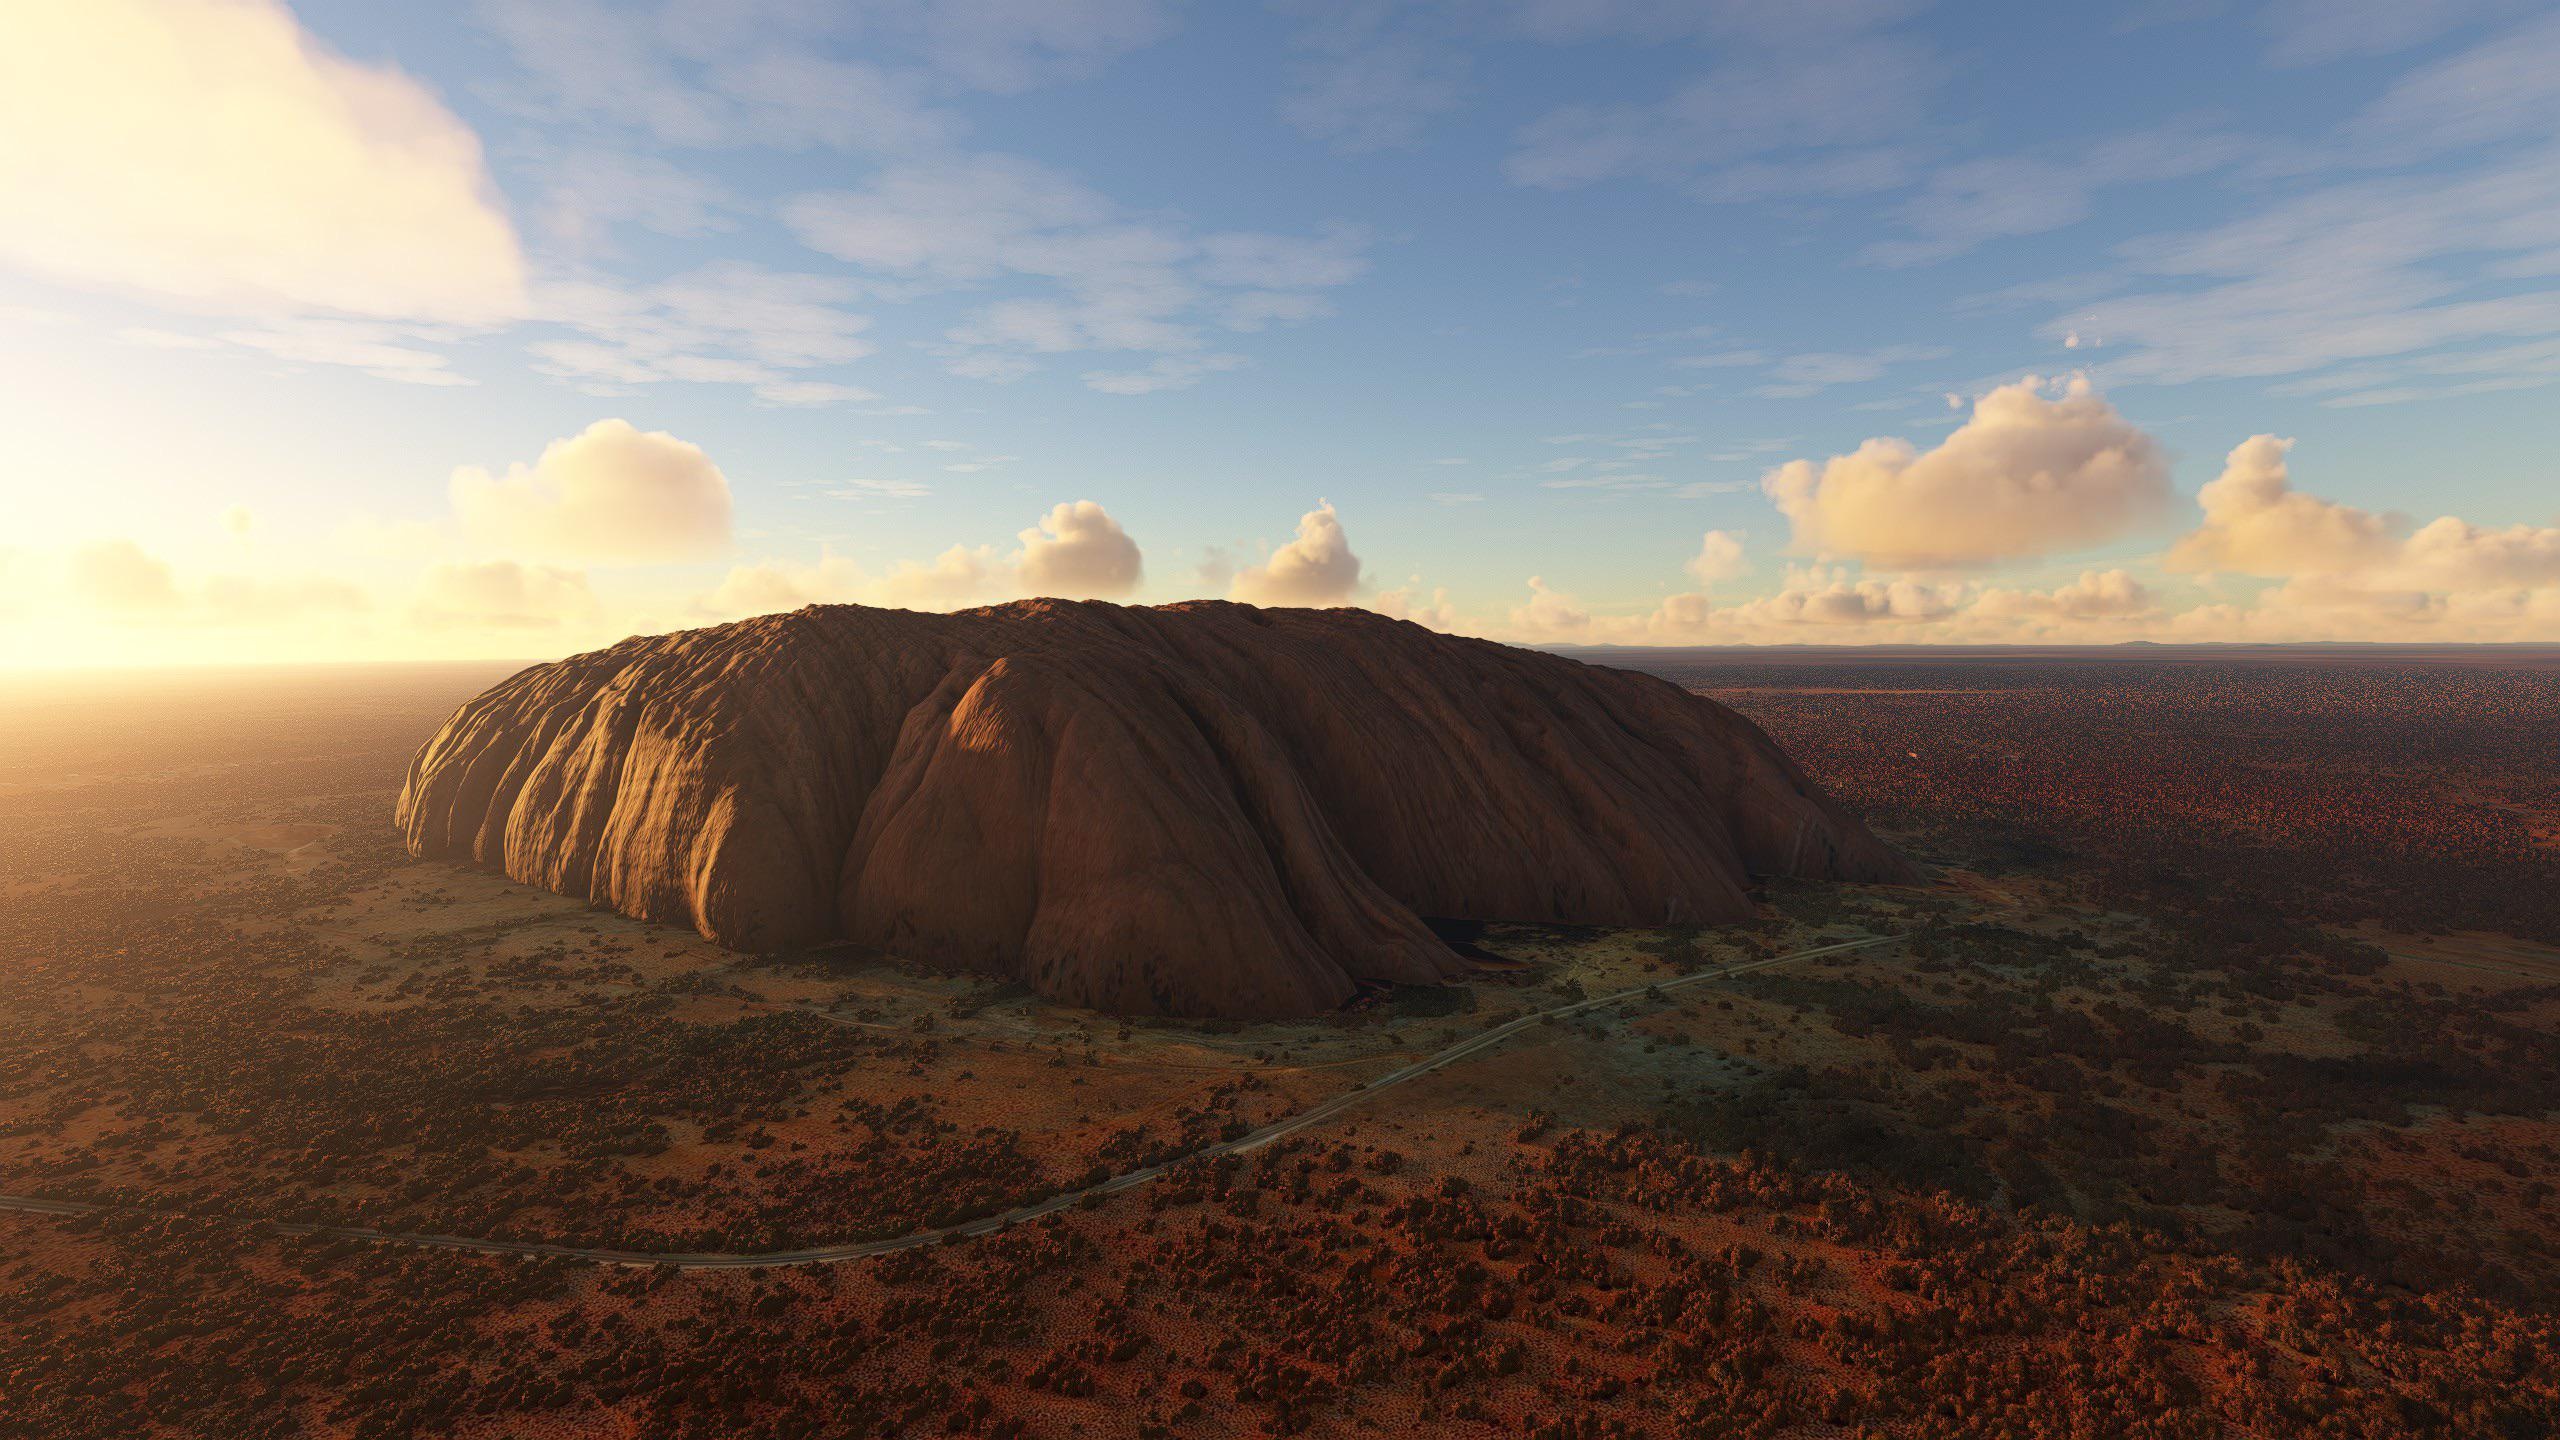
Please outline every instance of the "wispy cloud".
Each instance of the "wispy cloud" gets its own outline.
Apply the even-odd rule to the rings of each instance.
[[[1087,384],[1114,394],[1178,388],[1242,360],[1208,352],[1210,335],[1324,313],[1318,292],[1350,283],[1367,269],[1368,233],[1342,224],[1303,235],[1196,229],[1170,220],[1134,214],[1066,174],[1015,156],[981,154],[927,166],[891,167],[862,190],[806,193],[784,205],[784,218],[806,244],[864,270],[917,290],[1001,287],[1016,292],[976,307],[934,347],[954,374],[1003,381],[1031,373],[1041,356],[1088,351],[1156,352],[1169,358],[1139,370],[1088,373]]]

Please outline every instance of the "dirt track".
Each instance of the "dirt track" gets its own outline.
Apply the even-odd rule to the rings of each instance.
[[[170,1215],[266,1228],[285,1234],[487,1254],[565,1258],[625,1266],[664,1266],[675,1269],[731,1269],[842,1263],[997,1231],[1154,1181],[1181,1163],[1252,1151],[1297,1133],[1392,1089],[1488,1050],[1528,1029],[1593,1011],[1818,956],[1873,948],[1896,942],[1902,936],[1876,936],[1813,947],[1576,1001],[1523,1015],[1235,1139],[1209,1145],[1178,1160],[1145,1167],[1017,1209],[952,1225],[885,1239],[798,1250],[728,1254],[643,1252],[540,1242],[519,1242],[264,1220],[258,1217],[143,1205],[113,1205],[0,1194],[0,1211],[73,1216],[115,1212]]]

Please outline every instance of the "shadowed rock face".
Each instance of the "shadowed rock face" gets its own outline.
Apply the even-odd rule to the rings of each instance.
[[[1436,984],[1465,970],[1419,916],[1631,926],[1745,920],[1750,873],[1903,882],[1910,868],[1822,795],[1748,720],[1658,679],[1427,630],[1357,610],[1266,610],[1214,601],[1148,608],[1038,600],[944,615],[834,605],[650,638],[522,671],[463,706],[412,762],[396,814],[413,854],[473,859],[517,879],[754,951],[850,940],[955,968],[1018,976],[1058,1001],[1121,1012],[1272,1018],[1318,1012],[1351,997],[1357,979]]]

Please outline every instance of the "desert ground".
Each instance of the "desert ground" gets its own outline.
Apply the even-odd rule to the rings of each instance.
[[[2560,1428],[2560,1205],[2560,661],[2527,652],[2326,655],[2127,651],[2044,657],[1668,653],[1620,656],[1741,709],[1928,871],[1920,887],[1771,883],[1754,924],[1651,932],[1451,926],[1479,969],[1452,987],[1370,990],[1340,1012],[1291,1024],[1118,1019],[847,947],[754,957],[401,850],[388,816],[416,745],[501,668],[431,667],[47,677],[0,695],[0,1195],[0,1431],[31,1436],[628,1436],[1464,1434],[1838,1436],[2537,1436]],[[511,1245],[734,1261],[700,1267],[506,1252]],[[1422,1074],[1405,1071],[1515,1023],[1518,1029]],[[990,1218],[1063,1200],[1038,1218],[975,1234]],[[793,1260],[918,1236],[894,1253]],[[1315,1124],[1228,1150],[1311,1110]]]

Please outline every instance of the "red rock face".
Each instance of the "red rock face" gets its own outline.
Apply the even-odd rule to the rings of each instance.
[[[1428,630],[1356,610],[1267,610],[1215,601],[1148,608],[1038,600],[944,615],[834,605],[650,638],[522,671],[462,707],[412,762],[396,815],[413,854],[471,859],[527,882],[757,952],[848,940],[955,968],[1018,976],[1058,1001],[1121,1012],[1270,1018],[1320,1012],[1351,997],[1357,979],[1436,984],[1465,970],[1420,916],[1630,926],[1747,919],[1752,873],[1905,882],[1910,867],[1833,804],[1748,720],[1658,679]]]

